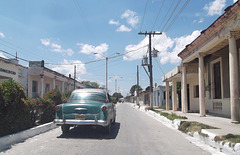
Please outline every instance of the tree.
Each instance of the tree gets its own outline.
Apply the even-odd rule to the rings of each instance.
[[[133,85],[130,90],[130,94],[133,96],[135,91],[137,87],[137,85]],[[141,86],[139,86],[138,89],[141,90],[142,90]]]
[[[117,102],[120,98],[124,97],[120,94],[122,93],[117,93],[115,92],[112,96],[116,98]]]
[[[97,82],[83,81],[81,82],[87,86],[85,87],[95,88],[99,88],[99,84]]]

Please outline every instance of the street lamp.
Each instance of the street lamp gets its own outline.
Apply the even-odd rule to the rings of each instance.
[[[112,55],[108,56],[109,57],[102,55],[104,54],[98,53],[97,52],[93,54],[97,55],[98,54],[102,56],[106,59],[106,90],[108,90],[108,59],[109,59],[113,58],[111,56],[115,54],[121,54],[119,53],[113,53]]]

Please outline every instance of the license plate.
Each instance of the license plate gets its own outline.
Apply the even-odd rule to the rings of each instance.
[[[83,115],[76,115],[76,119],[79,120],[85,120],[85,116]]]

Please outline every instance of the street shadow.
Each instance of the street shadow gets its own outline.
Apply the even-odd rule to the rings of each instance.
[[[80,126],[72,128],[70,128],[69,132],[62,134],[56,138],[74,139],[108,139],[116,139],[117,136],[119,132],[120,127],[120,123],[116,122],[111,127],[111,132],[108,134],[104,133],[103,128],[101,127],[94,128],[90,126]]]

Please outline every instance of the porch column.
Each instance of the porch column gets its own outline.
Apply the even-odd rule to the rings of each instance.
[[[43,97],[44,93],[44,75],[42,74],[40,74],[40,97]]]
[[[186,65],[183,65],[182,68],[182,82],[181,87],[182,101],[182,111],[183,113],[187,113],[187,108],[188,110],[187,103],[187,82],[186,69]]]
[[[54,76],[53,81],[53,89],[57,88],[56,87],[56,76]]]
[[[175,111],[177,110],[177,92],[176,88],[177,90],[176,84],[176,80],[177,79],[173,78],[172,83],[172,102],[173,106],[172,110]]]
[[[169,83],[170,82],[166,81],[166,91],[165,95],[166,99],[166,110],[169,110],[170,108],[169,95]]]
[[[239,122],[240,121],[239,114],[239,90],[238,85],[239,87],[238,78],[238,62],[237,49],[235,35],[234,33],[230,32],[229,38],[229,66],[230,84],[230,97],[231,115],[231,119],[233,123]]]
[[[204,88],[205,87],[204,84],[204,61],[202,53],[201,55],[200,53],[198,57],[199,61],[199,76],[198,74],[199,78],[199,102],[200,116],[206,116],[206,105],[205,101]]]

